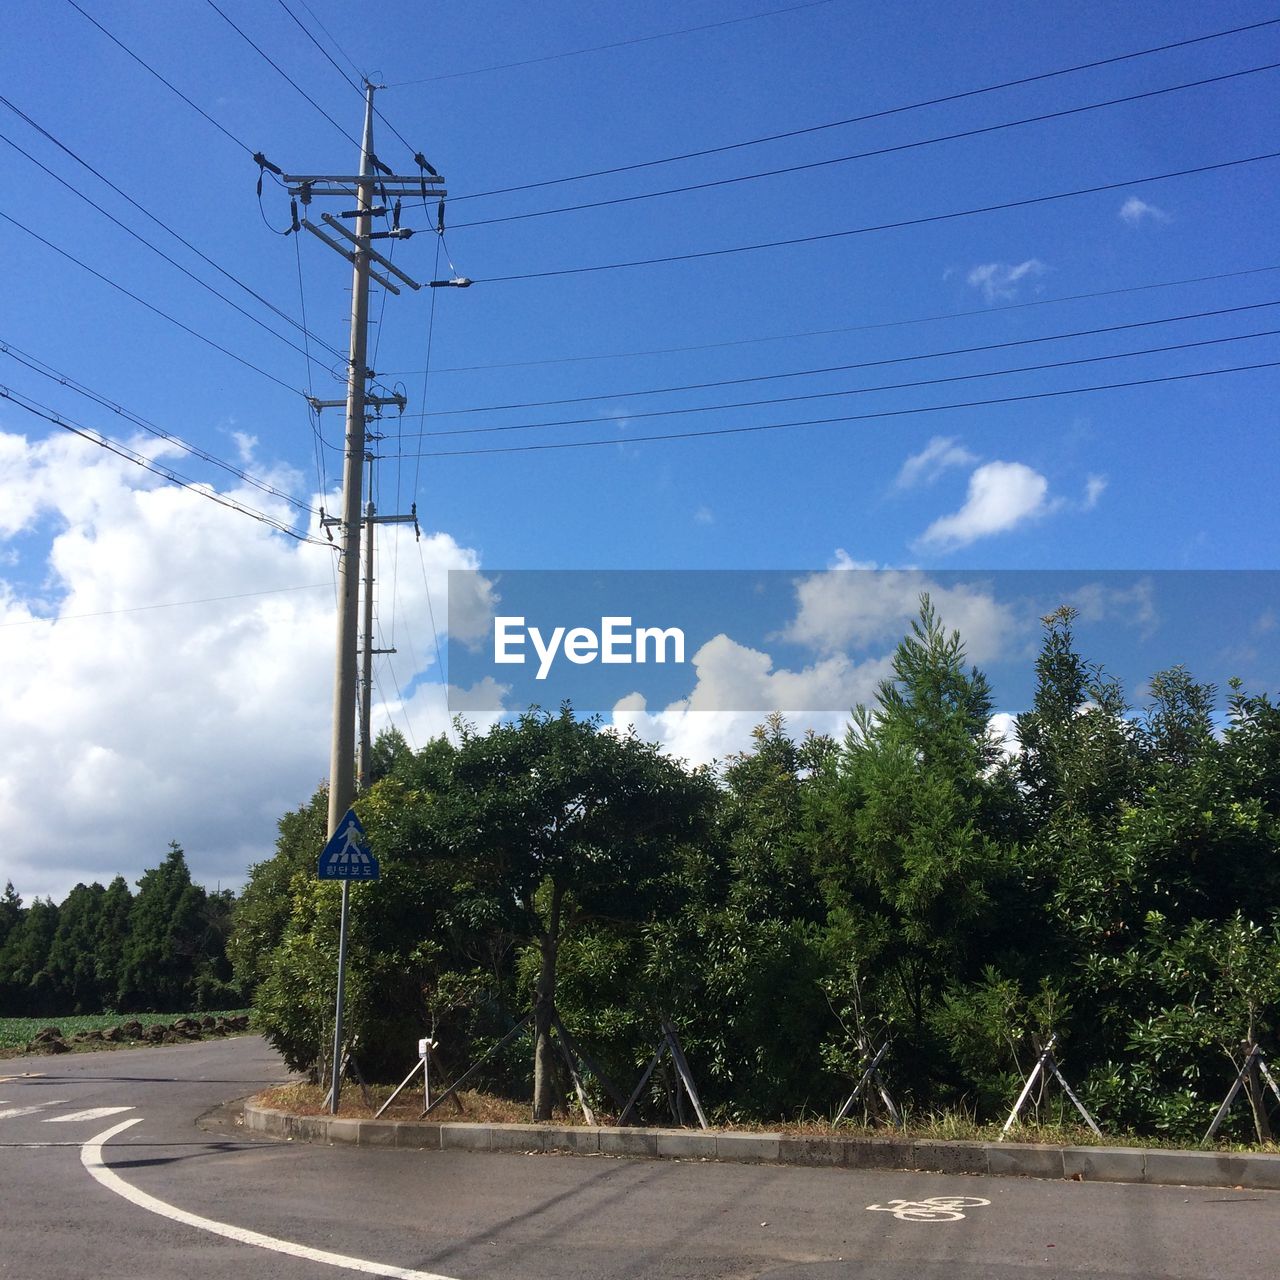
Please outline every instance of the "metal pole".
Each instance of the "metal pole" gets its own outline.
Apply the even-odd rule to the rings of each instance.
[[[366,453],[365,407],[369,279],[368,239],[374,190],[372,161],[373,143],[373,86],[367,84],[365,117],[357,197],[358,216],[355,223],[362,243],[354,252],[343,482],[342,551],[339,566],[339,605],[333,705],[333,730],[329,790],[328,834],[332,838],[354,798],[355,709],[357,673],[362,468]]]
[[[342,1064],[341,1059],[345,972],[346,944],[350,887],[350,880],[343,879],[342,891],[336,1003],[332,1063],[332,1074],[330,1096],[330,1115],[338,1114]]]

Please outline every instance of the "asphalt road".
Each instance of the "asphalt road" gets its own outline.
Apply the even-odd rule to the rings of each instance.
[[[1030,1276],[1262,1279],[1280,1275],[1280,1194],[708,1163],[316,1147],[251,1138],[228,1122],[197,1128],[201,1114],[285,1077],[280,1063],[259,1039],[242,1038],[163,1048],[0,1061],[0,1276],[21,1279],[207,1280],[250,1274],[257,1280],[368,1274],[477,1280],[568,1280],[622,1277],[765,1278],[772,1280],[1010,1280]]]

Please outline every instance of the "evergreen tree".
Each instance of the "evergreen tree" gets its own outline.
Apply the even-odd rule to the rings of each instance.
[[[0,954],[0,987],[6,990],[10,1006],[15,1014],[41,1016],[51,1005],[53,987],[47,968],[48,957],[57,928],[58,910],[51,898],[36,897],[22,915],[20,922],[11,931]]]
[[[133,896],[123,876],[116,875],[108,886],[103,896],[98,923],[98,929],[93,948],[96,979],[104,1004],[114,1008],[118,999],[126,945],[129,937]]]
[[[862,1012],[862,1035],[888,1031],[898,1037],[900,1069],[920,1091],[930,1088],[928,1062],[935,1074],[946,1061],[936,1024],[943,994],[977,973],[990,958],[990,934],[996,919],[994,900],[1011,868],[1003,826],[1010,799],[1008,778],[999,767],[1001,750],[988,725],[992,708],[987,680],[978,670],[967,668],[960,634],[946,631],[926,595],[919,616],[893,656],[893,678],[880,684],[874,709],[858,706],[842,749],[827,770],[814,826],[815,856],[829,912],[828,943],[843,981],[839,995]]]
[[[182,847],[172,842],[168,856],[160,866],[146,871],[138,883],[139,891],[132,906],[130,934],[124,948],[119,991],[119,1008],[128,1011],[176,1012],[189,1007],[194,999],[193,982],[204,933],[205,891],[192,883]]]
[[[47,1013],[87,1014],[102,1011],[103,994],[96,962],[95,950],[101,927],[102,910],[106,892],[100,883],[89,886],[79,883],[71,891],[59,908],[57,929],[50,948],[47,966],[52,986],[52,1004]]]

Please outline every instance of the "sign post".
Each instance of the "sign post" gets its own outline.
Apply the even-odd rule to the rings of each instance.
[[[337,879],[342,881],[342,891],[336,1001],[329,1114],[338,1114],[340,1083],[342,1071],[342,1030],[344,997],[346,944],[351,880],[377,880],[380,875],[379,865],[369,846],[362,826],[353,808],[349,809],[325,847],[318,861],[318,877],[323,880]]]

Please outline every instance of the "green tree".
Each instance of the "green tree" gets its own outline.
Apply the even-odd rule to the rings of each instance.
[[[675,846],[693,835],[709,801],[710,780],[690,773],[638,737],[601,730],[597,722],[576,720],[567,705],[556,716],[534,710],[512,724],[499,724],[483,736],[467,731],[454,759],[451,783],[440,807],[450,849],[472,877],[509,896],[516,909],[516,929],[536,950],[536,972],[532,979],[535,1018],[534,1113],[537,1119],[549,1119],[554,1103],[554,1066],[550,1036],[556,1005],[557,964],[562,940],[593,920],[638,924],[659,908]]]
[[[8,881],[0,898],[0,950],[2,950],[7,939],[22,917],[22,900],[16,891],[11,881]]]
[[[53,990],[50,1013],[82,1014],[99,1012],[102,1008],[103,996],[95,954],[106,890],[97,882],[90,886],[78,883],[59,908],[57,928],[50,947],[47,966]]]
[[[93,946],[96,980],[104,1004],[114,1005],[118,998],[125,947],[129,936],[133,896],[123,876],[116,875],[107,887],[102,900],[97,933]]]
[[[182,847],[172,842],[169,853],[160,866],[146,871],[138,882],[139,890],[132,907],[130,933],[123,952],[119,994],[120,1009],[128,1011],[174,1012],[191,1006],[194,999],[193,981],[205,934],[205,890],[193,884]]]
[[[235,980],[245,997],[252,1000],[260,983],[266,978],[274,955],[283,940],[293,903],[295,879],[301,877],[304,884],[315,878],[317,863],[326,840],[328,791],[325,786],[317,789],[307,804],[282,816],[279,821],[275,852],[271,858],[250,867],[248,881],[236,904],[232,931],[227,947]]]
[[[10,932],[0,953],[0,987],[8,991],[8,1001],[15,1012],[40,1017],[50,1007],[54,989],[46,966],[58,923],[58,909],[51,899],[36,897],[23,913],[19,922]]]
[[[868,1028],[892,1033],[901,1043],[895,1057],[901,1073],[927,1092],[930,1075],[945,1074],[945,1049],[934,1025],[943,993],[966,981],[990,957],[992,932],[1000,922],[996,906],[1012,868],[1005,835],[1013,788],[989,723],[992,705],[986,677],[967,666],[961,637],[943,627],[928,596],[923,596],[919,617],[893,654],[893,677],[879,685],[875,707],[858,706],[841,751],[828,765],[811,825],[817,867],[829,913],[827,936],[837,995],[847,1007],[856,1003]]]

